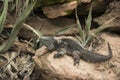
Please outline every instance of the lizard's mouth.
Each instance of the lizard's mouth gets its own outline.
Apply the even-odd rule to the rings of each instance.
[[[43,42],[39,41],[38,47],[42,47],[42,43]]]

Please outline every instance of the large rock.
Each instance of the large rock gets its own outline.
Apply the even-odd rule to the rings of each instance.
[[[72,58],[68,56],[64,56],[63,58],[58,59],[54,59],[53,57],[56,52],[57,51],[51,52],[45,54],[46,50],[46,46],[45,48],[44,46],[36,51],[36,56],[33,57],[34,60],[38,66],[41,74],[42,76],[40,77],[44,80],[116,80],[120,79],[120,63],[119,65],[120,60],[119,57],[120,59],[119,51],[120,53],[119,47],[120,49],[120,39],[118,35],[118,37],[114,37],[107,34],[102,34],[102,36],[105,40],[106,41],[101,47],[99,45],[99,51],[96,52],[103,53],[107,53],[103,55],[107,55],[108,51],[107,50],[107,44],[106,42],[110,42],[111,48],[112,46],[113,54],[113,58],[111,60],[101,63],[89,63],[82,60],[80,60],[80,64],[76,66],[73,66],[73,60]],[[67,37],[70,38],[72,37]]]
[[[113,1],[115,2],[111,3],[111,6],[112,10],[110,12],[103,15],[95,18],[94,21],[96,21],[99,25],[103,25],[105,23],[109,20],[113,18],[115,18],[115,19],[111,21],[111,22],[107,24],[107,25],[111,26],[107,29],[110,31],[120,32],[120,1]]]
[[[42,7],[43,13],[49,18],[56,18],[56,17],[68,15],[73,13],[74,10],[77,6],[78,4],[78,14],[80,15],[84,15],[88,14],[89,10],[92,5],[93,9],[93,13],[96,14],[103,12],[106,10],[109,4],[109,2],[112,0],[106,0],[108,1],[102,0],[69,0],[61,4],[56,4],[58,3],[54,4],[50,5],[51,6],[46,6]]]
[[[64,16],[70,14],[77,6],[77,1],[71,1],[73,2],[65,3],[61,5],[57,4],[59,5],[55,5],[41,8],[43,9],[43,13],[49,18],[56,18],[60,16]]]
[[[82,3],[78,5],[78,14],[80,15],[84,15],[88,14],[89,11],[91,6],[92,6],[92,8],[94,15],[105,11],[107,8],[108,4],[105,3],[104,0],[93,0],[87,3],[83,3],[82,5]],[[90,0],[88,0],[88,1],[89,1]]]
[[[45,35],[55,35],[56,32],[62,29],[64,29],[64,28],[73,24],[75,24],[75,20],[73,19],[62,17],[61,17],[54,19],[49,19],[45,18],[40,20],[40,19],[32,17],[31,18],[29,17],[26,22],[26,24],[30,25],[32,27],[37,30],[39,30]],[[31,39],[34,35],[34,33],[29,29],[25,27],[23,27],[20,31],[19,36],[26,39]],[[67,31],[62,34],[64,35],[74,35],[72,34],[76,33],[77,28],[75,27],[72,28]]]

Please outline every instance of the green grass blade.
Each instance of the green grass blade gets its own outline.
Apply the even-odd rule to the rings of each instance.
[[[18,18],[11,33],[9,40],[6,42],[8,43],[6,43],[1,46],[0,47],[0,53],[4,53],[5,52],[10,48],[14,41],[18,33],[21,28],[22,25],[26,18],[29,14],[33,8],[36,3],[37,0],[34,0],[33,3],[29,4],[28,6],[21,14]]]
[[[85,29],[86,35],[89,35],[90,30],[91,26],[92,18],[92,6],[89,11],[89,13],[86,21],[85,22]]]
[[[0,16],[0,34],[2,32],[4,24],[6,19],[8,7],[8,0],[4,0],[4,7],[1,15]]]
[[[109,25],[103,25],[99,27],[96,29],[95,29],[93,33],[96,34],[109,27]]]
[[[96,29],[95,29],[93,33],[96,35],[96,34],[109,27],[110,27],[110,25],[106,25],[115,19],[116,17],[117,19],[117,16],[109,20],[102,25],[100,26]]]
[[[55,33],[55,36],[58,35],[65,33],[67,30],[71,29],[71,28],[76,26],[76,24],[71,24],[73,25],[68,26],[63,29],[60,30]]]
[[[83,34],[82,45],[84,45],[86,40],[86,36],[87,38],[85,31],[83,29]]]
[[[82,40],[83,40],[84,35],[82,34],[84,34],[79,20],[77,13],[77,7],[75,10],[76,21],[79,32],[79,34]]]
[[[93,30],[91,34],[90,35],[90,40],[88,41],[91,41],[95,38],[97,38],[96,34],[97,34],[104,30],[104,29],[108,29],[106,28],[110,27],[110,25],[106,25],[115,19],[117,17],[115,17],[109,20],[105,23],[97,28],[98,29]]]

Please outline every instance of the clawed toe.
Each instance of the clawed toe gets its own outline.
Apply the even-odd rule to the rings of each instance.
[[[79,60],[74,60],[74,65],[75,67],[78,63],[79,66]]]

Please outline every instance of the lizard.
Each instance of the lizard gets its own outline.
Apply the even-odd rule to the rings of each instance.
[[[103,62],[112,58],[112,50],[109,43],[108,42],[108,47],[109,55],[104,55],[92,52],[83,48],[80,44],[79,41],[71,39],[66,38],[58,39],[53,38],[55,37],[50,37],[50,36],[48,37],[42,37],[40,40],[41,45],[43,45],[47,47],[49,51],[52,51],[57,50],[57,53],[52,57],[57,58],[59,58],[64,56],[65,55],[71,56],[74,60],[74,65],[78,64],[79,66],[80,59],[82,59],[88,62],[92,62],[97,63]]]

